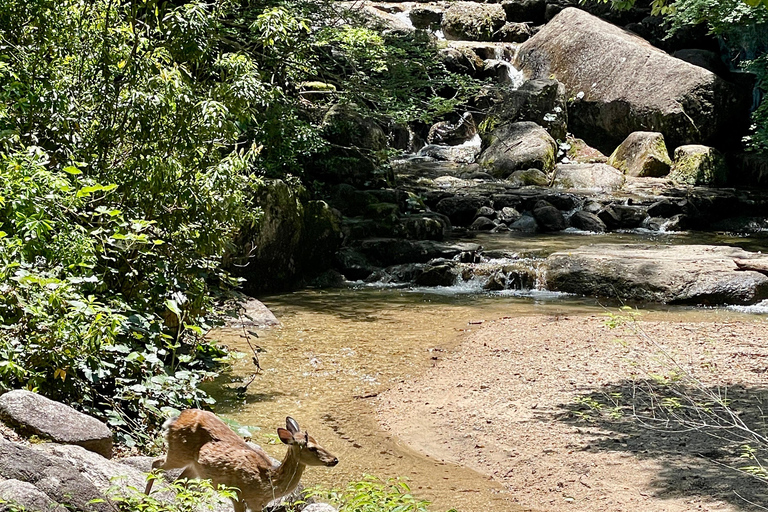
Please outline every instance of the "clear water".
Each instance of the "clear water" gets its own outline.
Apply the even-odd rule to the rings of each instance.
[[[233,374],[212,384],[219,403],[217,412],[240,423],[262,427],[253,437],[278,459],[284,452],[282,446],[271,446],[276,428],[284,424],[285,417],[291,415],[321,443],[341,458],[336,468],[310,468],[305,474],[304,483],[338,487],[369,473],[383,478],[407,476],[417,496],[434,501],[435,511],[455,507],[463,511],[518,511],[511,494],[491,479],[466,468],[436,461],[413,451],[379,427],[376,409],[376,394],[422,373],[459,344],[462,338],[488,320],[526,315],[564,316],[605,314],[616,310],[616,304],[549,292],[487,293],[449,288],[391,288],[360,286],[338,290],[309,290],[261,298],[283,322],[282,327],[259,332],[259,338],[250,340],[266,351],[258,355],[263,369],[241,399],[230,391],[253,373],[249,348],[240,330],[220,330],[215,337],[249,355],[238,363]],[[655,306],[644,309],[644,318],[675,321],[705,321],[755,318],[740,310]]]

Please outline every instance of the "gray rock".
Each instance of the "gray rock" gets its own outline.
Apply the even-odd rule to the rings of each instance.
[[[545,187],[549,185],[549,179],[545,173],[537,169],[529,169],[525,170],[514,171],[507,179],[512,185],[519,186],[532,186]]]
[[[3,440],[0,444],[0,476],[7,479],[15,479],[32,484],[55,502],[87,512],[114,512],[112,506],[105,501],[105,497],[92,482],[80,474],[74,466],[60,459],[46,456],[38,451],[9,442]]]
[[[549,289],[572,293],[595,296],[617,297],[628,300],[691,304],[750,304],[768,298],[768,276],[754,271],[738,271],[733,258],[748,257],[753,254],[734,247],[693,245],[682,246],[622,245],[599,244],[551,254],[545,262],[547,285]]]
[[[538,224],[544,231],[560,231],[566,228],[566,223],[563,214],[555,207],[551,204],[545,201],[539,201],[534,208],[532,213]]]
[[[455,163],[473,163],[481,151],[481,140],[479,135],[462,144],[449,146],[450,145],[430,144],[422,147],[417,153],[417,155]]]
[[[457,40],[488,41],[495,40],[495,35],[504,25],[506,18],[503,8],[498,4],[479,4],[474,2],[459,1],[451,3],[444,13],[442,21],[442,29],[447,40]]]
[[[566,8],[533,37],[521,45],[514,64],[530,78],[554,78],[565,84],[567,95],[577,100],[569,107],[570,131],[599,148],[613,148],[632,132],[643,130],[661,132],[670,146],[712,141],[733,140],[740,132],[733,127],[746,124],[748,103],[741,99],[735,88],[709,71],[674,58],[652,46],[646,41],[624,30],[576,8]]]
[[[443,11],[428,7],[414,7],[409,13],[409,18],[416,29],[430,29],[440,26],[443,16]]]
[[[50,497],[35,487],[33,484],[15,479],[11,479],[0,482],[0,512],[11,512],[17,510],[19,506],[28,511],[63,512],[67,512],[67,508],[54,502]]]
[[[3,420],[19,429],[22,433],[33,434],[61,443],[78,445],[107,457],[111,457],[112,449],[112,434],[107,425],[96,419],[79,412],[68,406],[48,399],[40,395],[24,390],[14,390],[0,396],[0,416]]]
[[[603,221],[606,226],[611,229],[630,229],[639,227],[647,216],[647,210],[642,207],[619,204],[613,204],[607,206],[597,213],[598,218]]]
[[[414,241],[398,239],[383,239],[376,239],[364,240],[359,243],[359,250],[371,261],[382,267],[388,267],[392,265],[418,263],[425,263],[436,258],[451,259],[464,253],[477,253],[480,249],[479,244],[467,243],[447,243],[431,241]]]
[[[475,53],[471,49],[448,47],[440,50],[439,55],[442,62],[448,71],[472,76],[476,76],[484,70],[484,61]]]
[[[477,133],[477,129],[471,113],[466,112],[456,119],[447,121],[442,121],[435,124],[430,128],[427,138],[427,144],[433,144],[457,145],[468,141],[474,137]]]
[[[495,177],[504,178],[516,171],[534,168],[547,173],[554,170],[557,145],[555,141],[543,127],[531,122],[518,122],[496,128],[490,135],[487,149],[483,151],[478,159],[478,163]]]
[[[437,262],[432,262],[425,268],[423,272],[416,276],[414,282],[420,286],[450,286],[454,284],[458,273],[456,266],[456,262],[452,261],[441,260]]]
[[[484,206],[488,205],[488,200],[484,198],[475,196],[466,195],[464,196],[456,196],[448,197],[439,201],[435,207],[435,211],[447,216],[453,225],[464,226],[471,224],[480,208]]]
[[[79,446],[70,445],[46,444],[34,446],[33,448],[53,459],[66,461],[74,467],[78,472],[92,483],[100,491],[105,492],[112,484],[111,479],[116,478],[123,484],[142,489],[146,482],[146,473],[130,465],[116,462],[105,458],[98,454],[89,451]]]
[[[244,230],[239,239],[239,254],[232,255],[232,260],[248,265],[234,267],[241,276],[248,278],[244,291],[252,293],[260,291],[285,289],[298,283],[301,279],[314,277],[332,267],[334,255],[340,245],[342,237],[339,212],[330,208],[324,201],[310,201],[307,191],[301,187],[293,187],[280,180],[268,180],[254,194],[254,201],[264,211],[255,226]]]
[[[498,40],[505,42],[522,43],[531,37],[533,33],[531,28],[527,23],[507,22],[499,31]]]
[[[545,78],[541,78],[526,81],[516,89],[508,88],[495,88],[489,91],[485,91],[482,103],[489,104],[488,113],[489,119],[499,125],[522,121],[528,121],[536,123],[546,129],[554,139],[565,140],[568,120],[566,90],[564,85],[556,80]]]
[[[524,215],[507,227],[512,231],[517,231],[525,233],[535,233],[539,231],[539,227],[536,219],[528,215]]]
[[[451,230],[451,223],[448,217],[439,213],[433,212],[429,212],[422,214],[405,215],[399,218],[399,227],[395,232],[405,238],[413,240],[442,240],[447,232]]]
[[[481,216],[476,218],[470,226],[469,229],[475,231],[491,231],[496,227],[496,223],[492,220],[486,217]]]
[[[520,219],[522,215],[514,208],[510,207],[504,207],[497,212],[497,218],[499,221],[508,225]]]
[[[570,221],[571,225],[576,228],[584,231],[597,232],[601,233],[606,231],[606,225],[596,214],[581,210],[576,212],[571,216]]]
[[[242,328],[240,327],[253,328],[262,328],[280,325],[279,321],[266,305],[254,298],[245,298],[237,304],[237,311],[235,316],[226,317],[225,324],[227,327]]]
[[[563,189],[584,190],[608,192],[615,191],[621,189],[625,181],[624,173],[608,165],[599,163],[594,164],[558,164],[555,173],[555,178],[553,182],[553,187]]]
[[[668,174],[672,163],[665,144],[663,133],[639,131],[631,133],[617,148],[608,159],[608,164],[630,176],[653,177],[660,177]]]
[[[714,148],[696,144],[681,146],[675,149],[674,160],[669,176],[672,181],[683,184],[697,186],[712,186],[723,185],[727,180],[728,171],[724,157]]]

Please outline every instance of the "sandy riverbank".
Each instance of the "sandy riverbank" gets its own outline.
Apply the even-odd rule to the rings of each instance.
[[[750,465],[750,460],[738,458],[743,442],[727,430],[700,428],[693,421],[712,421],[694,378],[704,390],[727,395],[733,411],[763,435],[768,432],[761,407],[768,408],[768,326],[764,320],[718,323],[633,322],[611,329],[606,326],[606,317],[535,317],[507,318],[488,323],[466,337],[462,345],[419,379],[393,388],[379,397],[378,411],[381,424],[410,446],[437,459],[459,463],[495,477],[522,506],[539,510],[600,511],[723,511],[760,510],[748,501],[768,506],[768,484],[728,467]],[[702,406],[691,411],[689,395]],[[674,416],[687,418],[683,425]]]

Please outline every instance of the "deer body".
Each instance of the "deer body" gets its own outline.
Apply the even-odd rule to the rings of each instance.
[[[222,485],[237,488],[237,499],[233,500],[235,512],[245,512],[246,506],[255,512],[259,512],[270,500],[286,495],[296,488],[307,465],[335,466],[339,460],[319,445],[305,432],[301,432],[297,423],[290,417],[286,418],[286,429],[278,428],[278,434],[282,442],[288,445],[287,452],[280,466],[273,466],[271,459],[264,451],[251,447],[222,421],[212,413],[195,409],[182,411],[180,416],[166,422],[168,447],[166,458],[157,458],[151,467],[165,469],[184,468],[180,478],[197,478],[210,479],[215,486]],[[150,480],[145,491],[148,495],[154,481]]]

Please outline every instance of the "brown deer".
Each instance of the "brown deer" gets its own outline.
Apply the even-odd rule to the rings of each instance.
[[[338,462],[337,458],[315,442],[307,433],[301,431],[297,422],[291,417],[286,417],[286,429],[278,428],[277,432],[281,441],[289,446],[282,463],[275,467],[266,452],[250,446],[220,419],[212,413],[196,409],[189,409],[166,422],[168,449],[166,457],[155,459],[151,468],[173,469],[184,468],[179,478],[195,478],[210,479],[214,486],[223,485],[237,489],[237,498],[233,500],[235,512],[245,512],[246,507],[255,512],[259,512],[269,501],[287,494],[296,488],[306,466],[335,466]],[[153,482],[150,478],[144,492],[149,495]]]

